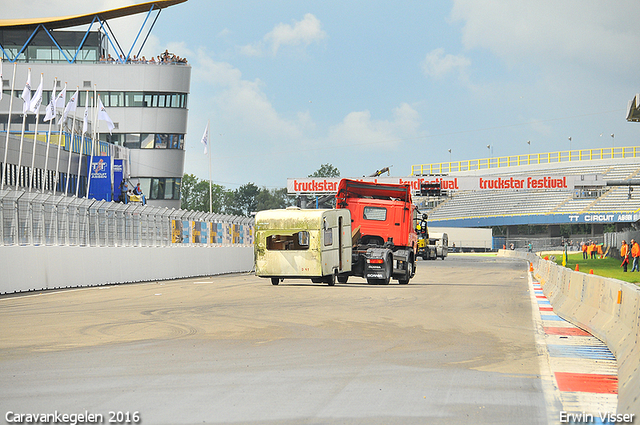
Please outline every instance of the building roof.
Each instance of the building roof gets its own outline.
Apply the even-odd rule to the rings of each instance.
[[[148,12],[152,7],[155,9],[163,9],[170,6],[188,1],[186,0],[157,0],[128,6],[89,14],[63,17],[47,18],[17,19],[8,19],[0,20],[0,29],[26,29],[35,27],[41,24],[46,26],[49,30],[74,27],[78,26],[92,24],[94,17],[99,16],[102,21],[106,20],[124,17],[141,13]]]

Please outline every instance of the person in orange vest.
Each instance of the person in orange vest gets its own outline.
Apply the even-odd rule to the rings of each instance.
[[[587,259],[588,257],[587,251],[588,249],[588,243],[582,242],[582,246],[581,247],[583,255],[583,259]]]
[[[629,247],[626,242],[627,241],[623,240],[622,243],[620,250],[620,254],[622,258],[622,262],[621,267],[623,267],[623,272],[627,272],[627,268],[629,261]]]
[[[590,242],[587,247],[587,258],[594,258],[594,254],[595,244],[592,242]]]
[[[633,266],[631,272],[636,271],[640,271],[639,265],[638,263],[638,259],[640,256],[640,247],[637,242],[633,239],[629,242],[631,242],[631,256],[633,259]]]

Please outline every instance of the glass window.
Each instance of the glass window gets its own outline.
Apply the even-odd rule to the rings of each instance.
[[[158,94],[158,100],[157,107],[165,107],[165,100],[166,96],[163,94]]]
[[[166,178],[165,181],[165,186],[164,199],[173,199],[174,195],[173,193],[174,189],[174,183],[173,178]]]
[[[125,106],[130,107],[140,107],[144,106],[143,99],[143,93],[137,92],[128,92],[125,97],[126,101],[126,102]]]
[[[301,231],[290,235],[274,235],[267,237],[267,250],[307,250],[309,247],[309,231]]]
[[[134,149],[138,149],[141,147],[140,142],[140,135],[138,134],[122,134],[124,135],[121,135],[125,137],[124,146],[130,148]]]
[[[181,179],[180,178],[176,178],[175,177],[174,182],[173,199],[180,199],[181,181]]]
[[[386,208],[378,207],[372,207],[368,206],[364,207],[363,214],[363,218],[367,220],[385,221],[387,212]]]
[[[325,246],[329,246],[333,245],[333,233],[331,228],[328,228],[324,230],[324,244]]]
[[[120,107],[124,106],[124,93],[122,92],[110,92],[109,95],[109,106],[112,107]]]
[[[142,149],[151,149],[155,146],[153,146],[154,142],[154,135],[152,134],[140,134],[140,145]]]
[[[152,105],[152,101],[153,95],[148,93],[144,95],[144,106],[147,107],[151,107]]]
[[[170,136],[166,134],[156,134],[155,141],[155,147],[157,148],[166,149],[168,146],[168,140]]]
[[[143,149],[153,149],[154,147],[154,139],[153,134],[142,134],[140,138],[141,140],[140,148]]]
[[[149,199],[158,199],[158,179],[151,179],[151,185],[149,193]]]
[[[153,179],[157,181],[157,198],[155,199],[165,199],[165,179],[163,178]]]
[[[142,192],[145,196],[149,194],[150,192],[151,180],[153,179],[149,178],[139,178],[138,181],[140,184]]]

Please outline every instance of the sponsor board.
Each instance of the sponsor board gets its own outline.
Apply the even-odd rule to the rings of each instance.
[[[112,189],[112,179],[111,156],[94,156],[88,166],[88,174],[90,179],[89,192],[88,197],[101,200],[111,201]]]
[[[574,175],[569,176],[563,175],[519,176],[502,176],[498,177],[484,176],[473,176],[455,177],[445,176],[431,177],[425,176],[401,177],[353,178],[353,180],[379,183],[408,184],[414,193],[418,193],[422,184],[440,184],[441,190],[471,190],[475,191],[492,190],[534,190],[538,189],[561,190],[571,190],[575,188],[578,181],[580,185],[605,185],[600,175],[594,174],[586,176]],[[287,191],[291,194],[307,194],[336,193],[341,178],[288,178],[287,183]]]

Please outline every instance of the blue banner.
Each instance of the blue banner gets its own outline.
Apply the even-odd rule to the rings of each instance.
[[[121,194],[120,187],[121,182],[124,178],[124,159],[114,159],[113,162],[113,199],[117,201],[118,200],[123,201],[119,199]]]
[[[112,201],[112,185],[111,162],[111,156],[94,156],[89,167],[88,173],[90,180],[90,184],[88,197],[98,200]]]

